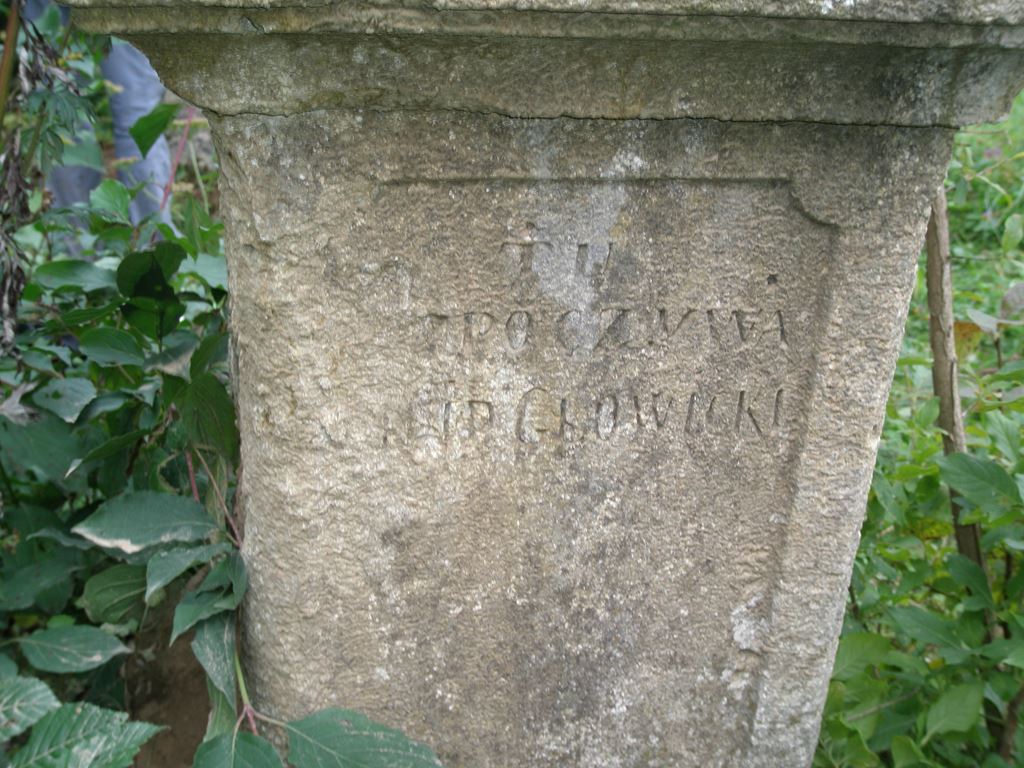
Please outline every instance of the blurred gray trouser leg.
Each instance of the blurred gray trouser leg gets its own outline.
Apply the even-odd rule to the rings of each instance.
[[[136,223],[147,215],[159,210],[164,189],[170,177],[170,153],[166,138],[160,137],[143,160],[129,129],[141,117],[147,114],[161,102],[164,90],[156,73],[142,53],[125,42],[113,39],[110,53],[101,64],[104,78],[120,87],[120,92],[111,95],[111,108],[115,146],[115,156],[119,159],[136,158],[138,162],[118,169],[118,178],[129,188],[146,181],[145,185],[132,202],[130,210],[132,221]],[[90,192],[103,180],[100,171],[82,166],[65,166],[52,169],[46,181],[56,207],[68,207],[77,202],[87,202]],[[50,5],[49,0],[26,0],[25,16],[30,22],[40,17]],[[170,225],[169,207],[165,207],[159,218]],[[68,8],[59,7],[64,24],[68,22]]]

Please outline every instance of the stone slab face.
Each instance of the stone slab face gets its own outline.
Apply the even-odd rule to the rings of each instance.
[[[750,2],[661,2],[644,13],[607,1],[586,15],[563,3],[246,7],[114,7],[81,1],[80,23],[130,33],[178,91],[207,108],[220,152],[247,515],[245,553],[253,584],[245,615],[245,651],[258,707],[292,717],[329,704],[357,708],[432,745],[450,768],[800,766],[811,761],[884,410],[931,196],[942,177],[955,124],[1001,110],[1021,80],[1020,9],[1016,3],[774,2],[752,26]]]

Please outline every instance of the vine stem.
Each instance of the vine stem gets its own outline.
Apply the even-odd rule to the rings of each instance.
[[[164,189],[160,206],[162,212],[166,206],[171,193],[177,170],[180,163],[189,134],[191,126],[196,114],[196,107],[189,106],[187,111],[182,135],[177,146],[170,171],[170,175]]]
[[[252,707],[245,682],[244,675],[237,650],[234,655],[234,664],[238,686],[243,705],[242,717],[246,719],[250,728],[254,734],[258,734],[258,730],[256,722],[256,718],[265,719]]]
[[[10,84],[13,73],[15,53],[17,46],[17,38],[20,20],[19,16],[21,0],[11,0],[9,9],[5,35],[2,59],[0,63],[0,126],[3,126],[3,119],[6,115],[6,106],[10,88]]]
[[[186,461],[191,488],[194,499],[196,502],[201,504],[201,501],[198,490],[194,465],[190,451],[187,448],[184,452]]]

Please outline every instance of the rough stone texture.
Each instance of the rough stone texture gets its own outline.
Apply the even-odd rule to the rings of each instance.
[[[244,643],[258,705],[288,717],[328,704],[354,707],[431,743],[451,768],[807,766],[813,751],[879,432],[931,194],[941,180],[954,124],[1000,111],[1022,79],[1019,3],[661,1],[642,8],[604,0],[580,14],[567,2],[217,8],[121,8],[80,0],[84,25],[131,32],[174,88],[209,111],[220,151],[247,514],[246,557],[253,576]],[[773,19],[736,18],[755,9]]]

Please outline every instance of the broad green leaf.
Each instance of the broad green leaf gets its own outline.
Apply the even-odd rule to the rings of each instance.
[[[234,732],[237,719],[237,706],[234,700],[229,702],[222,692],[214,686],[207,676],[206,687],[210,704],[210,710],[207,721],[207,727],[203,739],[205,743],[223,734]]]
[[[74,423],[83,409],[96,397],[97,392],[95,387],[89,379],[73,378],[54,379],[33,393],[32,400],[38,406],[48,410],[69,423]]]
[[[25,610],[31,607],[41,593],[55,586],[69,581],[73,573],[82,568],[80,556],[77,552],[58,549],[39,558],[9,573],[5,573],[0,585],[0,610],[9,611]]]
[[[0,744],[28,729],[47,713],[59,707],[60,703],[49,688],[41,681],[33,678],[13,677],[2,677],[0,681]]]
[[[247,732],[232,732],[224,734],[202,744],[196,753],[193,768],[282,768],[283,764],[273,746],[263,738]],[[350,763],[353,768],[358,764]]]
[[[146,156],[151,148],[169,127],[180,109],[180,104],[162,103],[155,107],[152,111],[136,120],[129,130],[131,135],[139,149],[142,156]]]
[[[218,333],[204,337],[190,359],[190,376],[194,379],[204,373],[215,364],[226,359],[228,348],[228,336],[224,333]]]
[[[1009,505],[1021,503],[1020,492],[1015,482],[1003,468],[992,460],[964,453],[955,453],[938,459],[942,480],[961,495],[987,512],[998,514],[1004,512]]]
[[[870,665],[879,665],[883,663],[892,646],[888,639],[879,635],[865,632],[844,635],[840,640],[833,672],[833,679],[847,680],[862,672]]]
[[[92,322],[106,317],[114,313],[119,307],[119,303],[112,303],[105,306],[97,307],[87,307],[69,310],[63,313],[60,318],[63,324],[67,326],[76,326]],[[111,272],[112,277],[115,274]]]
[[[952,554],[946,559],[946,564],[951,576],[962,586],[970,592],[970,598],[971,606],[969,610],[976,609],[995,608],[987,577],[985,573],[977,564],[960,554]]]
[[[173,644],[178,637],[200,622],[225,611],[232,611],[238,606],[232,595],[218,592],[189,592],[179,603],[175,610],[173,620],[172,633],[169,643]]]
[[[79,460],[75,460],[69,468],[66,474],[70,475],[81,466],[111,457],[135,444],[139,440],[149,434],[149,430],[137,430],[118,435],[102,443]]]
[[[85,292],[116,288],[116,276],[113,271],[98,266],[90,262],[79,260],[57,260],[40,265],[33,271],[33,281],[48,289],[56,289],[75,286]],[[102,311],[93,307],[92,313]]]
[[[86,582],[79,606],[85,610],[91,620],[98,624],[122,624],[132,618],[139,618],[144,608],[143,596],[146,588],[146,566],[117,564],[94,575]]]
[[[302,719],[290,722],[287,727],[289,734],[288,760],[298,768],[421,768],[436,768],[442,764],[435,754],[426,746],[410,739],[400,732],[375,722],[356,712],[339,709],[325,709]]]
[[[956,633],[954,623],[926,609],[916,606],[901,606],[891,609],[890,613],[899,628],[913,639],[923,643],[956,648],[963,645]]]
[[[32,666],[43,671],[59,673],[82,672],[96,668],[118,655],[128,653],[129,649],[116,638],[100,629],[90,626],[76,625],[40,630],[19,639],[20,646],[26,658]]]
[[[90,212],[104,221],[116,223],[130,224],[130,208],[131,196],[125,186],[118,181],[111,179],[104,179],[99,186],[92,190],[89,198]]]
[[[13,757],[9,768],[128,768],[143,744],[162,729],[157,726],[142,722],[129,722],[127,713],[108,710],[85,703],[64,704],[46,715],[33,728],[28,741]]]
[[[211,682],[233,705],[236,697],[236,679],[234,666],[235,644],[235,617],[232,613],[218,615],[204,621],[198,626],[191,647],[196,658],[200,662]]]
[[[145,600],[149,601],[150,597],[160,589],[169,584],[175,579],[190,568],[207,562],[217,555],[231,551],[233,547],[225,542],[216,544],[185,548],[176,548],[155,554],[147,563]]]
[[[893,737],[890,748],[894,763],[894,768],[916,768],[929,764],[924,754],[914,741],[903,735],[898,735]]]
[[[974,726],[980,717],[985,685],[983,681],[954,686],[949,689],[929,708],[926,725],[926,733],[922,743],[926,743],[935,735],[950,732],[965,732]]]
[[[247,588],[247,574],[244,562],[241,556],[237,551],[233,551],[225,558],[216,564],[200,585],[197,591],[202,592],[223,589],[230,589],[236,605],[240,603],[244,596]]]
[[[1009,253],[1017,248],[1024,237],[1024,218],[1019,214],[1015,213],[1008,217],[1005,223],[1001,243],[1002,249],[1004,253]]]
[[[185,261],[181,268],[183,272],[196,275],[211,288],[227,290],[227,268],[226,261],[223,256],[216,256],[206,253],[199,253],[195,258]]]
[[[25,425],[16,424],[0,416],[0,450],[16,465],[34,472],[42,479],[59,483],[64,479],[68,465],[84,452],[81,438],[72,432],[70,425],[51,414],[45,413],[37,420]]]
[[[149,547],[177,542],[195,542],[205,539],[217,530],[217,526],[201,506],[192,499],[182,496],[152,491],[137,491],[123,494],[104,503],[87,519],[73,528],[73,532],[104,548],[119,550],[128,554],[137,553]]]
[[[16,676],[18,671],[17,665],[15,663],[10,657],[0,652],[0,679]]]
[[[178,397],[178,404],[191,440],[198,445],[209,446],[214,449],[227,460],[231,461],[237,456],[239,437],[235,421],[234,405],[224,385],[212,373],[205,373],[194,378]]]
[[[185,257],[185,252],[180,246],[166,241],[157,244],[153,250],[128,254],[118,268],[117,277],[118,288],[129,301],[122,308],[122,312],[128,323],[151,338],[160,339],[175,330],[185,310],[169,280]]]
[[[86,330],[80,338],[80,351],[93,362],[103,366],[126,365],[142,366],[144,359],[144,354],[138,343],[130,333],[116,328],[103,327]]]
[[[94,545],[92,543],[78,537],[72,536],[52,527],[45,527],[33,533],[26,538],[31,539],[46,539],[54,541],[65,547],[83,550],[93,549]]]

